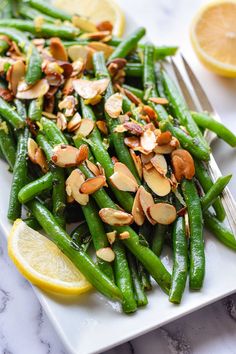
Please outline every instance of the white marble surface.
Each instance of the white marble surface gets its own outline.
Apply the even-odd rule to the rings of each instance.
[[[236,354],[236,294],[152,332],[106,352],[108,354],[144,353],[177,354],[206,354],[210,353],[221,354]],[[67,354],[27,281],[21,277],[7,256],[5,237],[0,233],[0,354]],[[206,2],[199,0],[181,0],[177,1],[169,0],[118,0],[127,13],[131,10],[137,22],[146,26],[151,38],[160,44],[176,44],[180,45],[203,83],[214,105],[227,123],[236,132],[236,119],[234,119],[236,108],[235,94],[236,90],[236,81],[218,78],[211,74],[206,72],[196,60],[189,45],[188,32],[189,20],[200,4]],[[230,164],[226,161],[233,161],[236,157],[236,152],[226,148],[222,154],[222,143],[217,141],[214,145],[214,150],[218,162],[225,173],[235,170],[235,162]],[[231,191],[236,195],[235,182],[235,176],[231,185]]]

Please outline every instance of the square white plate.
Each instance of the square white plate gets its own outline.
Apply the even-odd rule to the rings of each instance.
[[[35,292],[38,298],[48,315],[69,353],[74,354],[89,354],[101,352],[130,339],[138,336],[196,310],[227,295],[236,291],[236,268],[235,253],[223,246],[205,231],[206,241],[206,276],[204,286],[200,292],[191,292],[187,289],[181,305],[177,306],[169,303],[167,296],[156,287],[148,294],[149,303],[146,308],[141,309],[132,315],[125,315],[121,313],[119,305],[111,302],[95,292],[83,295],[72,301],[67,301],[47,294],[34,287]],[[0,161],[0,186],[1,190],[0,209],[0,224],[6,236],[9,233],[11,226],[6,217],[11,179],[11,174],[7,171],[7,167],[4,162]],[[170,267],[168,255],[164,255],[163,262]],[[129,21],[129,28],[131,25],[131,21]]]

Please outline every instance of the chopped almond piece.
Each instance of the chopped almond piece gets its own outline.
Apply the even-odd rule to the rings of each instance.
[[[113,231],[106,233],[108,240],[109,243],[112,244],[114,243],[116,238],[117,232],[118,231],[113,230]]]
[[[105,121],[101,120],[98,120],[97,122],[96,120],[96,124],[98,128],[104,135],[108,135],[108,129]]]
[[[55,58],[56,60],[67,61],[68,61],[68,56],[65,48],[60,38],[55,37],[50,39],[50,51],[54,59]]]
[[[84,175],[83,175],[79,169],[74,169],[69,176],[66,181],[66,191],[68,196],[72,196],[78,203],[82,205],[86,205],[87,204],[89,200],[89,196],[87,194],[83,194],[80,192],[80,188],[83,183],[84,183],[85,179]]]
[[[26,86],[26,89],[21,91],[20,92],[20,87],[22,90],[22,81],[18,86],[16,97],[20,99],[32,99],[40,97],[45,95],[49,89],[49,85],[46,79],[41,79],[34,85],[30,87],[30,88]]]
[[[167,131],[165,132],[163,132],[158,135],[157,140],[158,145],[160,146],[168,144],[171,142],[172,136],[171,132]]]
[[[132,213],[134,220],[135,223],[139,226],[140,226],[144,223],[145,219],[145,215],[142,208],[140,201],[140,188],[139,188],[135,196],[133,205],[132,209]]]
[[[144,167],[143,172],[143,177],[145,181],[149,187],[153,192],[159,196],[165,196],[170,193],[171,189],[170,183],[168,179],[160,174],[160,173],[154,168],[150,170],[146,170]]]
[[[125,137],[124,141],[125,145],[126,145],[132,149],[136,148],[140,146],[140,139],[137,137]]]
[[[82,119],[80,114],[77,111],[69,122],[68,122],[67,126],[67,130],[70,132],[72,132],[78,129],[81,123],[81,119]]]
[[[131,149],[130,148],[130,153],[136,168],[138,173],[139,177],[142,178],[142,165],[140,156],[136,155],[134,151]]]
[[[86,164],[89,169],[95,176],[99,176],[100,174],[100,172],[97,166],[89,160],[86,160]]]
[[[135,178],[129,169],[126,165],[120,162],[116,162],[114,166],[114,172],[122,173],[126,176],[133,180],[134,183],[137,184],[137,182]]]
[[[144,131],[140,139],[140,144],[143,149],[148,152],[152,152],[156,145],[156,138],[154,132],[151,130],[147,130],[145,131]]]
[[[122,240],[130,238],[130,235],[128,231],[123,231],[125,232],[120,233],[118,237],[120,237],[118,238]]]
[[[113,47],[110,46],[104,43],[100,42],[89,42],[88,47],[89,47],[96,51],[102,51],[104,54],[105,59],[108,59],[111,54],[112,54],[114,50]]]
[[[81,79],[75,80],[73,82],[73,86],[75,90],[82,98],[87,99],[92,99],[99,95],[100,95],[106,90],[110,80],[106,78],[105,79],[95,80],[94,81]]]
[[[140,186],[139,189],[140,190],[139,195],[139,200],[143,211],[150,223],[154,225],[156,223],[150,216],[147,211],[150,206],[154,205],[154,200],[151,194],[152,193],[147,192],[143,186]]]
[[[169,103],[169,102],[166,98],[162,97],[164,98],[160,97],[153,97],[149,98],[149,100],[150,101],[156,104],[165,105]]]
[[[80,192],[86,194],[92,194],[101,188],[106,184],[106,179],[104,176],[100,175],[95,177],[89,178],[82,184],[80,188]]]
[[[60,167],[68,167],[77,166],[82,163],[82,162],[88,158],[88,147],[85,145],[81,145],[79,149],[76,148],[72,146],[63,144],[62,144],[55,146],[53,149],[53,154],[51,158],[55,165],[59,166]]]
[[[122,107],[123,97],[120,93],[116,93],[112,95],[111,95],[105,103],[105,107],[104,107],[107,114],[112,118],[118,118],[119,116],[122,112]]]
[[[96,251],[96,253],[97,257],[98,257],[103,260],[107,262],[112,262],[115,258],[115,254],[113,250],[109,247],[104,247],[106,248],[102,248]]]
[[[190,153],[186,150],[182,149],[178,149],[178,150],[173,151],[171,156],[172,164],[174,171],[175,176],[178,182],[179,182],[184,178],[191,180],[195,174],[195,167],[193,159]]]
[[[58,112],[57,115],[57,127],[62,131],[64,131],[67,127],[67,121],[64,114],[60,112]]]
[[[137,182],[132,179],[121,172],[114,172],[109,178],[113,186],[122,191],[132,192],[136,192],[138,186]]]
[[[77,129],[76,134],[82,135],[83,137],[87,137],[92,131],[94,127],[95,123],[92,120],[85,118],[83,120],[82,118],[78,131]]]
[[[104,208],[99,211],[99,216],[101,217],[102,221],[110,225],[115,226],[119,226],[130,225],[133,221],[133,217],[132,215],[120,210],[118,210],[111,208]]]
[[[164,156],[160,154],[155,154],[155,155],[150,161],[153,166],[160,174],[165,176],[167,172],[167,164],[166,160]]]
[[[158,223],[164,225],[168,225],[174,222],[177,216],[175,207],[173,205],[166,203],[158,203],[153,205],[148,208],[148,212],[150,215],[150,217]]]

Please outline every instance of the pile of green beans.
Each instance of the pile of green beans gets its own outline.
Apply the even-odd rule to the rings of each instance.
[[[221,123],[216,122],[209,114],[189,111],[180,92],[161,65],[156,66],[156,62],[176,53],[177,47],[155,46],[151,43],[139,43],[147,31],[142,27],[137,29],[125,39],[118,39],[111,36],[106,43],[111,54],[95,50],[89,64],[85,58],[80,68],[71,59],[71,46],[79,46],[80,51],[87,51],[91,41],[96,42],[91,35],[73,25],[73,17],[43,0],[31,0],[19,2],[16,16],[10,0],[5,0],[0,17],[0,57],[11,60],[2,74],[0,85],[3,92],[11,95],[0,97],[0,155],[13,173],[7,218],[12,222],[21,217],[27,225],[37,230],[42,229],[59,248],[75,265],[99,292],[113,300],[120,300],[124,313],[131,313],[148,304],[148,290],[152,289],[152,278],[173,304],[180,304],[184,293],[188,276],[190,290],[201,290],[204,283],[205,268],[204,225],[212,232],[219,241],[231,249],[236,251],[236,242],[234,236],[224,225],[225,212],[221,202],[221,194],[231,178],[231,174],[212,182],[207,170],[211,150],[202,134],[202,128],[211,130],[232,147],[236,147],[236,136]],[[24,65],[23,76],[25,87],[24,100],[18,86],[14,91],[9,79],[15,60],[8,50],[10,40],[18,47]],[[76,88],[76,82],[88,85],[103,79],[108,79],[107,87],[90,99]],[[175,218],[171,221],[154,220],[151,212],[153,205],[175,209]],[[153,188],[156,178],[151,180],[145,177],[150,170],[170,184],[170,191],[164,196]],[[177,149],[183,150],[189,161],[183,160],[183,177],[178,177],[173,156]],[[117,118],[106,108],[109,100],[119,92],[122,102]],[[163,149],[161,156],[166,162],[167,172],[157,168],[151,158],[157,154],[156,148]],[[113,214],[122,219],[128,215],[130,222],[107,221],[101,213],[105,208],[112,209]],[[166,267],[161,260],[166,247],[172,247],[173,267]],[[84,181],[75,191],[68,182],[71,176],[78,173]],[[126,187],[118,187],[114,181],[114,175],[118,173],[123,163],[122,178]],[[141,144],[147,130],[149,134],[147,145],[155,141],[150,151]],[[76,155],[76,160],[69,164],[63,155],[64,149],[70,152],[69,157]],[[67,224],[73,220],[77,224],[69,236],[66,230]],[[190,160],[194,171],[190,178],[185,169]],[[81,127],[85,120],[92,128],[86,134]],[[46,93],[37,88],[47,81],[49,87]],[[79,198],[84,192],[88,194],[88,201],[79,203]],[[95,183],[102,174],[104,183],[95,188]],[[89,181],[93,189],[87,192],[82,189]],[[161,137],[169,137],[165,143],[160,143]],[[135,190],[127,188],[127,183],[132,183]],[[90,251],[97,254],[93,261],[90,255]],[[110,254],[102,258],[101,250]],[[40,25],[34,20],[38,18],[43,20]],[[85,151],[83,158],[79,159],[81,151]],[[142,200],[137,193],[145,193]],[[68,99],[68,108],[63,106]],[[28,210],[24,219],[24,208]],[[148,205],[145,196],[151,200]],[[70,123],[77,122],[75,127]]]

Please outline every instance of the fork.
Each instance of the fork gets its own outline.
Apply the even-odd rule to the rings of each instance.
[[[200,83],[187,61],[181,53],[182,62],[187,76],[191,84],[191,88],[195,95],[196,96],[198,105],[197,106],[196,101],[193,97],[190,92],[189,87],[184,80],[183,77],[174,60],[172,58],[171,62],[176,78],[185,100],[190,110],[199,111],[198,107],[200,107],[200,110],[209,112],[214,119],[218,121],[222,121],[219,116],[213,107],[208,98]],[[227,219],[232,232],[236,239],[236,203],[228,187],[226,187],[222,194],[222,203],[225,210]],[[212,154],[210,154],[210,159],[207,165],[208,171],[213,181],[222,176],[221,172]],[[216,137],[216,135],[208,130],[205,130],[204,136],[209,146]]]

